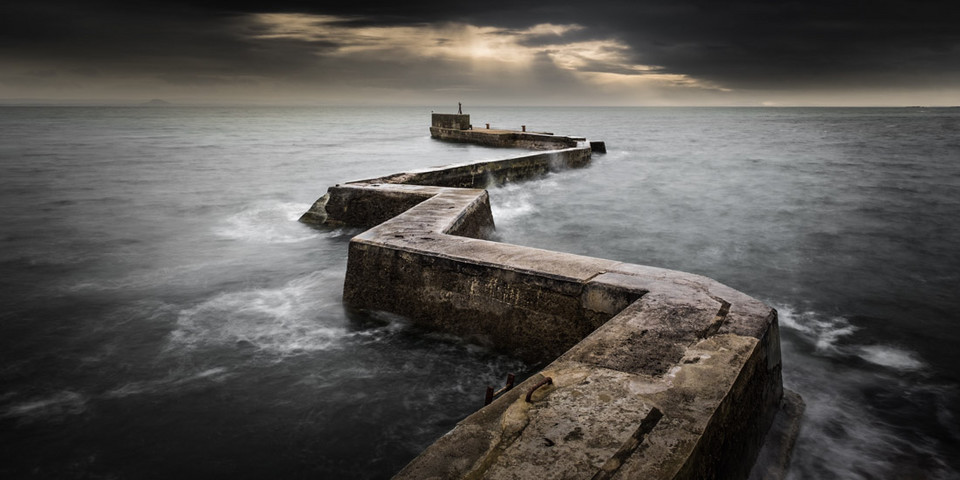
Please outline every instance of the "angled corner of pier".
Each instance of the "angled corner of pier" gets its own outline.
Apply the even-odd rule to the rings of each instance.
[[[803,402],[782,388],[779,332],[776,311],[753,298],[710,279],[688,273],[488,241],[495,224],[485,188],[590,164],[592,153],[605,151],[605,144],[583,138],[533,132],[472,127],[468,114],[433,114],[430,135],[441,140],[530,149],[536,152],[503,160],[453,165],[340,184],[330,188],[300,219],[306,223],[370,228],[350,241],[343,299],[352,308],[393,312],[435,329],[471,338],[481,338],[524,359],[548,366],[462,421],[412,461],[394,478],[557,478],[614,479],[747,478],[760,454],[764,471],[752,473],[759,478],[777,478],[787,462]]]

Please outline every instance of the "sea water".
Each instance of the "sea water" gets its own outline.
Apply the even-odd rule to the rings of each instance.
[[[507,373],[530,375],[537,367],[455,337],[425,331],[396,316],[346,312],[340,302],[348,242],[358,229],[314,229],[295,221],[329,185],[417,168],[506,157],[517,152],[433,141],[427,131],[430,112],[441,108],[172,108],[0,107],[0,283],[0,478],[386,478],[481,404],[485,387],[502,385]],[[808,404],[792,464],[791,478],[957,478],[960,335],[960,109],[471,108],[473,123],[578,135],[606,141],[609,154],[595,156],[592,166],[490,190],[499,241],[705,274],[766,302],[780,311],[785,385],[801,394]]]

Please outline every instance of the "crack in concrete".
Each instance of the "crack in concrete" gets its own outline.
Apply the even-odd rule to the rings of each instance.
[[[715,335],[723,325],[730,310],[732,304],[719,297],[710,295],[712,296],[710,297],[722,304],[716,315],[712,323],[697,335],[700,340]]]
[[[640,426],[610,459],[608,459],[598,472],[593,476],[591,480],[608,480],[616,474],[624,463],[642,443],[646,435],[653,430],[664,416],[662,412],[657,408],[653,407],[646,417],[642,420]]]

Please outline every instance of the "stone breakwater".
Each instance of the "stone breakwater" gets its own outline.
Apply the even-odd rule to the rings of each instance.
[[[487,241],[494,227],[486,186],[531,179],[559,169],[585,167],[600,144],[577,137],[471,128],[468,115],[435,115],[431,136],[445,140],[549,150],[502,160],[459,165],[403,173],[333,186],[300,219],[317,225],[371,227],[350,241],[343,300],[351,308],[392,312],[437,329],[489,344],[532,362],[548,363],[545,368],[465,419],[406,466],[395,478],[631,479],[748,478],[762,447],[767,446],[751,476],[764,479],[781,475],[788,460],[802,403],[794,394],[783,395],[777,312],[751,297],[705,277],[670,270]]]

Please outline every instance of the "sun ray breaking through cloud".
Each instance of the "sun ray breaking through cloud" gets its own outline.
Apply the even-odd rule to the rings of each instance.
[[[346,58],[362,56],[370,60],[402,58],[465,62],[475,70],[491,71],[506,70],[521,72],[530,68],[540,58],[547,58],[556,69],[570,73],[588,86],[609,90],[644,88],[690,88],[729,91],[719,86],[684,74],[663,73],[661,67],[636,63],[632,60],[635,56],[630,46],[615,38],[581,39],[567,34],[584,32],[585,27],[577,24],[537,24],[523,30],[449,22],[437,24],[366,26],[354,26],[350,19],[336,16],[283,13],[252,15],[258,28],[254,38],[261,41],[290,40],[318,44],[318,55]]]

